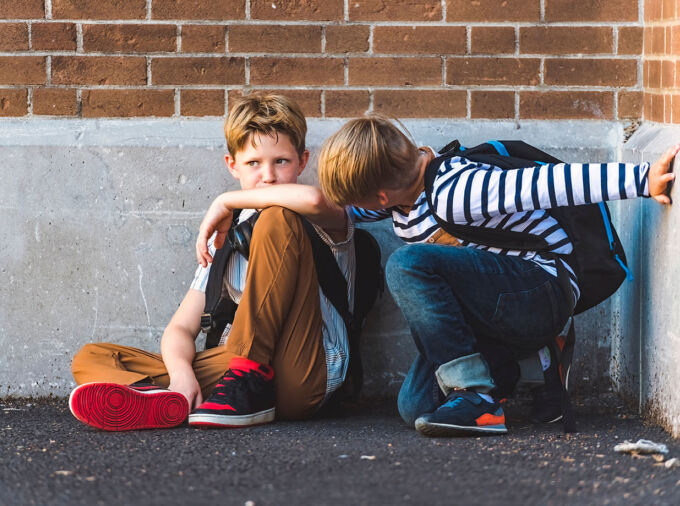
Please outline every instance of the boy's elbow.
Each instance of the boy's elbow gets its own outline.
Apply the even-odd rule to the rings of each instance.
[[[327,210],[328,205],[321,191],[317,188],[313,188],[308,192],[307,199],[307,204],[312,211],[316,214],[321,214],[326,208]]]

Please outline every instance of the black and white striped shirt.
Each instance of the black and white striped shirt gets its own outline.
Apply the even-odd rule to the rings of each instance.
[[[450,223],[528,233],[542,237],[551,247],[549,251],[563,256],[572,252],[573,246],[565,231],[545,210],[554,207],[588,204],[606,201],[648,196],[648,162],[640,165],[619,163],[585,164],[548,164],[525,168],[507,170],[457,157],[442,161],[434,181],[432,197],[434,209],[430,209],[424,189],[410,209],[393,208],[377,211],[371,211],[354,207],[352,213],[355,221],[377,221],[391,216],[395,233],[407,243],[426,242],[440,228],[433,214]],[[500,254],[516,256],[535,262],[552,275],[557,276],[554,259],[541,257],[537,252],[500,249],[461,240],[461,245],[489,251]],[[565,262],[570,275],[576,298],[580,295],[575,274]]]

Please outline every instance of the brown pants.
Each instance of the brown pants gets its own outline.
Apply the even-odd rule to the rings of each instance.
[[[228,368],[232,356],[243,356],[263,364],[271,364],[275,372],[276,405],[277,417],[292,419],[309,417],[316,411],[326,392],[326,365],[322,337],[322,320],[319,296],[319,288],[310,243],[298,215],[286,209],[275,207],[264,210],[255,225],[251,242],[249,264],[245,289],[226,345],[197,353],[193,362],[193,368],[205,398]],[[110,382],[126,384],[150,380],[157,385],[167,387],[170,379],[160,354],[148,352],[140,349],[107,343],[92,343],[84,346],[75,356],[72,363],[73,376],[78,384],[90,382]]]

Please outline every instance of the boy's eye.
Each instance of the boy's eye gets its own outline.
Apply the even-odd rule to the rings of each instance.
[[[290,160],[284,158],[280,158],[276,160],[276,163],[281,164],[286,163]]]
[[[253,160],[246,162],[248,166],[255,166],[259,163],[257,161]]]

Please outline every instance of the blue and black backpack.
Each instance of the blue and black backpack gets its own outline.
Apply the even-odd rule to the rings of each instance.
[[[564,258],[577,275],[580,289],[580,298],[573,306],[573,314],[578,314],[602,302],[615,292],[626,277],[632,280],[632,275],[626,264],[626,256],[615,229],[606,203],[555,207],[546,210],[563,228],[573,244],[573,252]],[[425,177],[425,189],[428,201],[432,207],[432,190],[437,171],[443,161],[456,156],[506,169],[524,168],[539,165],[563,163],[556,158],[522,141],[491,141],[466,149],[455,139],[441,149],[439,155],[427,167]],[[550,247],[546,241],[538,236],[520,232],[499,230],[449,223],[434,215],[442,228],[459,239],[498,248],[548,253]],[[565,339],[558,346],[557,351],[563,388],[562,410],[565,432],[575,431],[575,423],[566,388],[575,340],[573,318]],[[557,269],[563,289],[571,297],[572,292],[568,277],[564,269]]]

